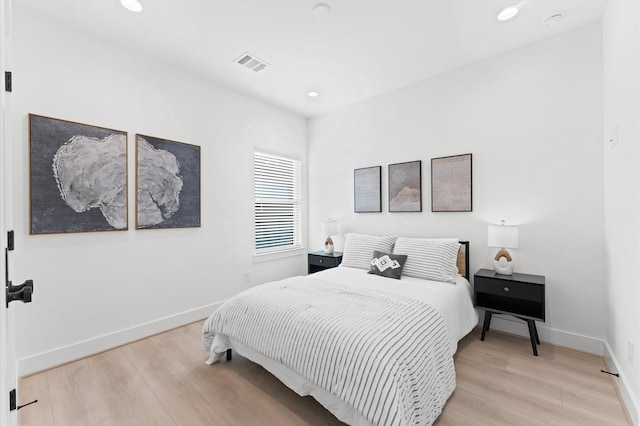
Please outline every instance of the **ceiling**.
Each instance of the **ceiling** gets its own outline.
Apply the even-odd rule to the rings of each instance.
[[[520,14],[510,21],[498,22],[495,17],[504,6],[515,4],[517,0],[156,0],[142,0],[145,8],[142,13],[132,13],[121,7],[119,0],[13,0],[13,4],[51,17],[77,29],[160,60],[174,66],[305,117],[318,116],[345,106],[424,79],[454,68],[569,30],[601,18],[607,0],[520,0]],[[268,67],[257,73],[234,62],[245,52],[249,52],[267,63]],[[312,9],[319,2],[330,4],[331,12],[324,20],[315,16]],[[552,27],[544,26],[543,19],[555,14],[563,15]],[[316,90],[321,94],[315,98],[307,97],[308,90]]]

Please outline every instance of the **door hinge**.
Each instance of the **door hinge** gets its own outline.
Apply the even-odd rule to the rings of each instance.
[[[17,409],[17,400],[16,389],[12,389],[9,394],[9,407],[10,411],[12,411]]]
[[[5,71],[5,91],[10,92],[12,92],[12,72],[8,71]]]

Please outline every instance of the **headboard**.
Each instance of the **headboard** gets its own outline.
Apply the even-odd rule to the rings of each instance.
[[[470,267],[469,266],[469,241],[460,241],[460,250],[459,250],[456,263],[459,271],[459,274],[463,276],[468,280],[470,279],[469,272]]]

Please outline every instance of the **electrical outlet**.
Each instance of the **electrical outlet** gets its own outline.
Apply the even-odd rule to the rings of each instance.
[[[246,283],[250,283],[252,279],[252,275],[250,270],[244,272],[244,282]]]
[[[633,364],[634,360],[634,343],[630,338],[628,341],[628,358],[630,363]]]

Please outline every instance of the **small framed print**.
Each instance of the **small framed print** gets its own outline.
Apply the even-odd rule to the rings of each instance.
[[[381,203],[381,166],[375,166],[366,168],[354,169],[354,212],[359,213],[378,212],[382,212]]]
[[[389,173],[389,212],[422,212],[421,181],[421,160],[415,161],[388,165]]]
[[[432,184],[432,212],[472,212],[472,154],[463,154],[454,156],[435,158],[431,160]]]

